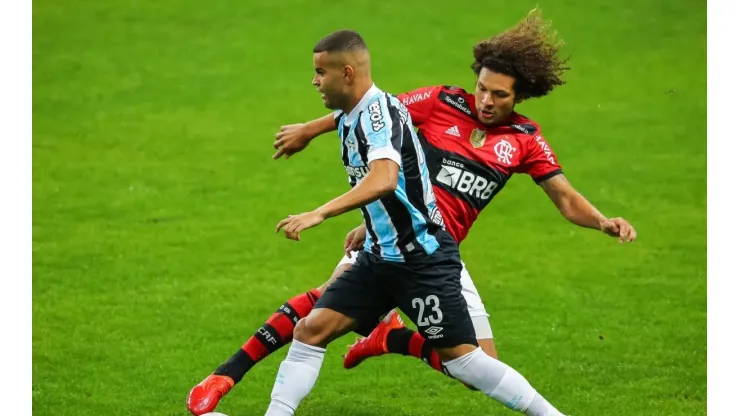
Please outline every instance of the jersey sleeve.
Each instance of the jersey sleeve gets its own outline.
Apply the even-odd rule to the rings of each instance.
[[[517,173],[525,173],[531,176],[534,181],[538,183],[562,173],[562,168],[558,162],[554,153],[545,139],[539,133],[534,136],[527,136],[526,152],[522,162],[516,170]]]
[[[412,122],[414,126],[419,126],[425,123],[428,119],[437,100],[441,87],[424,87],[405,93],[398,95],[398,99],[406,106],[411,116]]]
[[[366,111],[363,111],[360,119],[362,130],[365,134],[367,143],[367,163],[380,159],[390,159],[401,167],[401,148],[403,137],[402,121],[401,114],[402,109],[394,106],[390,108],[385,95],[381,95],[370,103]]]

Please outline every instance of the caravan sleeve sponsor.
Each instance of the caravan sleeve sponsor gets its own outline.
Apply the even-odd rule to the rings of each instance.
[[[402,104],[407,108],[412,120],[413,125],[419,126],[425,123],[428,119],[434,106],[437,97],[439,93],[440,87],[424,87],[406,93],[400,94],[397,97]]]
[[[558,162],[554,153],[547,142],[541,134],[537,133],[532,137],[527,137],[528,140],[522,142],[526,149],[526,153],[523,155],[522,162],[515,170],[519,173],[527,173],[538,183],[562,172],[562,169]]]

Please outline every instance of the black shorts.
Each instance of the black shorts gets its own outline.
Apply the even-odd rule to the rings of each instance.
[[[443,231],[440,241],[440,247],[432,254],[412,262],[400,263],[386,261],[371,253],[363,251],[358,254],[357,261],[331,284],[317,302],[314,308],[325,308],[333,310],[355,319],[358,327],[373,326],[392,309],[398,307],[416,323],[419,332],[436,348],[445,348],[465,344],[478,345],[460,282],[462,266],[457,245],[450,235]]]

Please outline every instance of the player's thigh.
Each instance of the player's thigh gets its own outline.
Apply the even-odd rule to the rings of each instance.
[[[462,294],[465,298],[478,343],[481,349],[488,355],[498,359],[498,355],[494,342],[493,331],[489,319],[489,315],[485,307],[481,297],[464,262],[462,262],[461,279]]]
[[[330,284],[315,305],[314,309],[326,308],[351,318],[353,322],[352,330],[356,326],[364,326],[370,323],[377,323],[378,317],[385,314],[394,306],[393,299],[389,297],[376,272],[374,264],[369,259],[367,253],[360,252],[356,261]]]
[[[443,349],[466,345],[477,347],[477,340],[460,282],[461,266],[459,259],[454,257],[437,259],[433,265],[418,267],[398,266],[404,271],[394,280],[398,289],[393,292],[397,294],[397,304],[417,325],[419,333],[428,340],[435,349]]]
[[[323,284],[317,288],[319,292],[323,294],[328,286],[333,282],[348,269],[355,263],[357,259],[358,251],[351,251],[351,258],[344,255],[334,270],[328,281]]]

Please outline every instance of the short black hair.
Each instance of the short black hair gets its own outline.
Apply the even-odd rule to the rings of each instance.
[[[342,52],[349,52],[366,51],[367,47],[362,37],[355,31],[344,29],[332,33],[322,38],[316,45],[313,50],[314,53],[327,52],[327,53]]]

